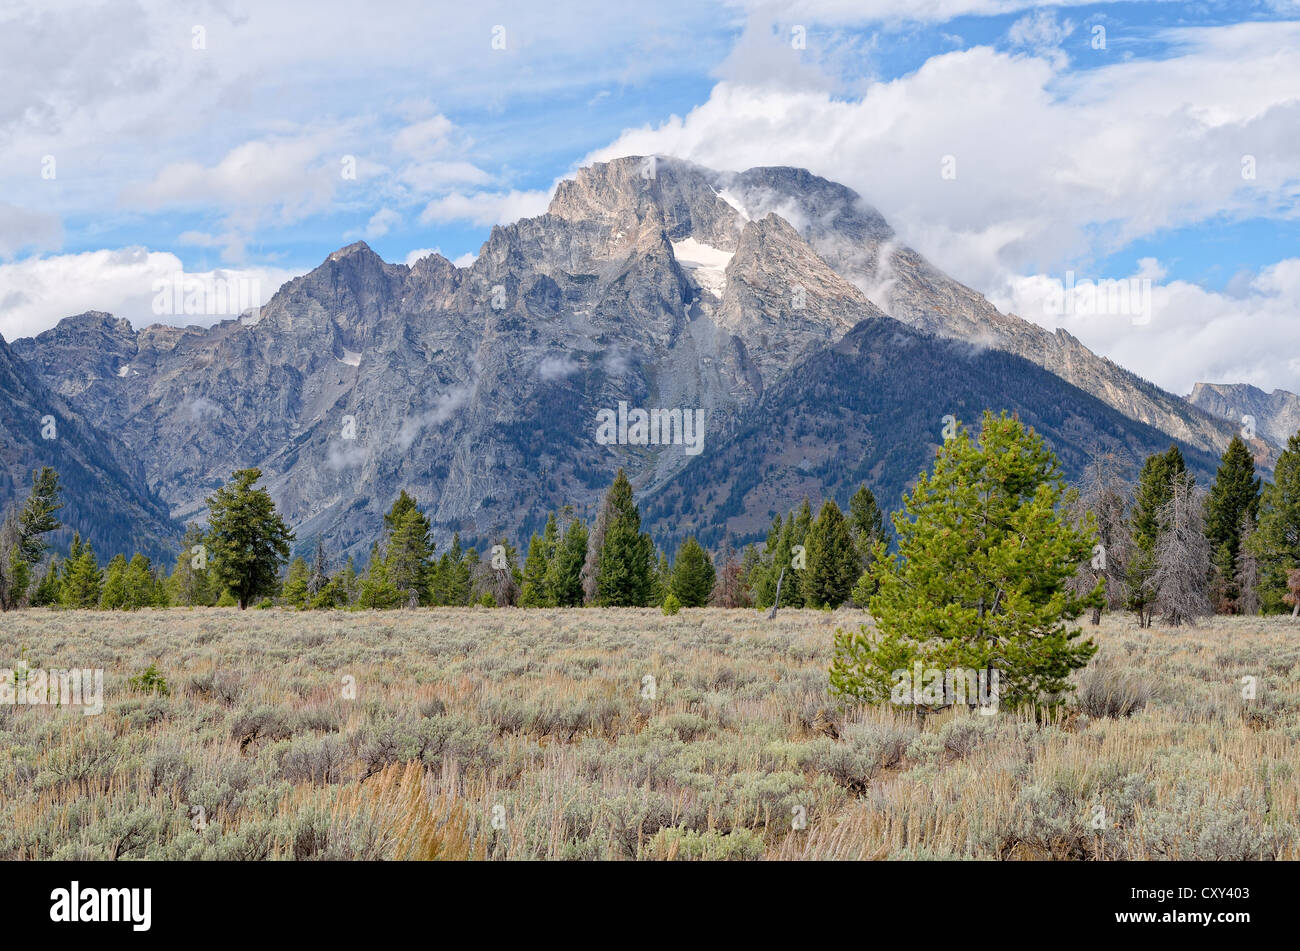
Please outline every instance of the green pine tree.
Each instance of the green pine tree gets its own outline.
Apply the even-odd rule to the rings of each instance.
[[[242,611],[256,597],[274,592],[278,584],[280,567],[290,558],[290,545],[295,537],[278,514],[268,492],[254,487],[261,476],[260,468],[235,470],[229,483],[206,499],[209,509],[209,528],[205,541],[209,554],[209,568],[218,587],[230,589]]]
[[[581,574],[588,544],[588,530],[580,519],[573,518],[568,525],[551,562],[547,578],[547,587],[555,604],[562,607],[582,606],[584,599]]]
[[[70,608],[94,608],[99,605],[102,585],[102,575],[92,546],[88,543],[82,543],[79,535],[75,534],[68,558],[64,565],[66,571],[61,588],[61,596],[63,605]]]
[[[57,557],[52,557],[47,566],[45,572],[32,594],[30,603],[34,607],[46,607],[60,604],[61,580],[60,564]]]
[[[1255,474],[1254,460],[1244,441],[1235,434],[1224,454],[1206,503],[1205,514],[1205,533],[1214,554],[1214,579],[1212,603],[1216,610],[1235,613],[1239,594],[1236,583],[1238,558],[1241,540],[1240,534],[1243,517],[1257,518],[1259,508],[1261,480]]]
[[[389,532],[385,562],[386,581],[398,592],[402,604],[409,607],[429,603],[429,584],[431,576],[434,545],[432,541],[430,520],[423,514],[410,496],[403,490],[385,518],[385,525]]]
[[[803,574],[801,587],[806,606],[812,608],[836,608],[848,600],[855,582],[858,578],[860,561],[847,521],[834,500],[826,500],[806,537],[807,567]]]
[[[1081,631],[1068,625],[1101,596],[1101,585],[1085,598],[1071,594],[1066,583],[1093,551],[1095,529],[1077,530],[1058,508],[1067,490],[1056,459],[1040,438],[1015,419],[986,413],[977,443],[963,427],[938,450],[932,472],[923,472],[893,520],[899,544],[895,556],[887,557],[884,542],[877,542],[873,569],[880,589],[869,603],[879,634],[864,626],[855,634],[837,630],[830,679],[832,692],[847,699],[881,701],[889,697],[898,671],[909,671],[918,661],[924,669],[990,671],[997,671],[998,702],[1014,707],[1044,703],[1070,688],[1067,675],[1086,664],[1097,648],[1090,639],[1075,643]]]
[[[124,610],[128,605],[128,598],[126,578],[127,566],[127,561],[124,555],[119,554],[112,558],[106,568],[104,575],[99,605],[104,610]]]
[[[1293,608],[1285,600],[1288,590],[1288,574],[1300,567],[1300,432],[1296,432],[1288,441],[1275,466],[1273,482],[1265,488],[1262,496],[1257,528],[1250,540],[1250,549],[1259,562],[1259,591],[1262,610],[1266,613],[1285,611],[1300,613],[1300,605]]]
[[[309,570],[306,561],[301,557],[296,557],[290,564],[281,592],[281,598],[284,604],[301,610],[307,608],[309,600],[308,589]]]
[[[558,529],[555,513],[550,513],[541,536],[534,533],[531,537],[523,571],[520,604],[525,607],[551,607],[556,605],[556,599],[549,586],[551,567],[556,556],[559,543]]]
[[[716,579],[716,570],[708,553],[698,542],[694,536],[688,536],[678,549],[672,570],[669,589],[683,607],[702,607],[707,604]]]
[[[652,563],[654,547],[649,535],[641,533],[640,514],[634,500],[631,485],[621,467],[604,500],[606,531],[599,555],[597,581],[597,603],[603,606],[649,606],[653,601],[655,591],[654,568]]]

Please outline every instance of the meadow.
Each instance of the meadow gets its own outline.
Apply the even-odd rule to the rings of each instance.
[[[119,613],[33,610],[0,615],[0,666],[104,668],[104,713],[87,717],[75,708],[0,705],[0,859],[1062,859],[1300,859],[1300,625],[1289,618],[1216,618],[1199,627],[1139,629],[1130,616],[1108,616],[1091,632],[1102,647],[1090,667],[1074,675],[1079,692],[1051,719],[950,710],[923,716],[895,706],[839,709],[826,694],[833,631],[869,621],[864,611],[782,611],[773,621],[747,610],[689,609],[668,618],[657,609],[436,609],[378,612],[180,609]]]

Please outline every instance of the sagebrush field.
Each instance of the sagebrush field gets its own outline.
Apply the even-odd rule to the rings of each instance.
[[[657,609],[429,609],[375,613],[172,609],[128,614],[35,610],[0,617],[0,666],[100,667],[105,669],[105,710],[97,717],[55,707],[0,706],[0,859],[65,859],[723,859],[1293,859],[1300,858],[1300,625],[1288,618],[1216,619],[1201,628],[1139,628],[1127,616],[1109,617],[1093,632],[1102,648],[1064,711],[1050,722],[949,710],[925,717],[892,706],[840,711],[825,693],[834,629],[866,621],[863,611],[783,611],[771,622],[752,611],[700,609],[665,618]],[[1257,697],[1244,699],[1242,677],[1256,677]],[[137,677],[153,663],[165,684]]]

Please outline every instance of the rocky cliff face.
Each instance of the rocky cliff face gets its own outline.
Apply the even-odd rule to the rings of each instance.
[[[444,538],[454,529],[480,541],[504,531],[517,538],[535,526],[548,508],[593,501],[621,464],[644,494],[670,484],[694,458],[685,445],[603,444],[596,439],[596,413],[605,408],[702,409],[707,416],[704,450],[739,428],[774,386],[797,387],[791,368],[837,344],[854,326],[891,315],[914,327],[1022,354],[1132,419],[1201,448],[1225,444],[1231,427],[1090,353],[1075,340],[1003,314],[896,242],[888,224],[848,189],[796,169],[773,168],[726,175],[674,160],[631,157],[589,167],[560,185],[546,214],[493,229],[473,264],[463,269],[434,254],[409,267],[385,263],[361,242],[336,251],[312,272],[286,284],[255,316],[203,328],[132,327],[103,313],[83,314],[15,347],[43,382],[101,429],[118,435],[156,490],[183,521],[202,517],[205,497],[238,467],[258,465],[303,542],[321,534],[337,549],[363,555],[379,532],[380,516],[403,487],[420,499]]]
[[[64,508],[58,515],[67,528],[50,539],[59,548],[65,547],[74,527],[81,529],[103,560],[119,552],[143,552],[155,558],[169,557],[179,537],[179,527],[170,519],[166,504],[149,490],[143,467],[116,437],[97,430],[69,402],[46,388],[36,373],[0,337],[0,512],[11,502],[23,500],[30,488],[32,471],[49,464],[58,470],[63,488]],[[88,391],[98,370],[112,366],[112,358],[105,358],[80,377]]]
[[[1188,402],[1217,417],[1227,420],[1229,424],[1248,430],[1252,419],[1256,432],[1276,445],[1285,446],[1288,440],[1300,430],[1300,396],[1280,389],[1267,393],[1249,384],[1219,384],[1197,383],[1188,397]]]

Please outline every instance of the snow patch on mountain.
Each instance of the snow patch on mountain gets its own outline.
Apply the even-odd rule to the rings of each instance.
[[[678,262],[699,286],[720,298],[726,285],[725,269],[735,253],[718,249],[688,237],[682,241],[671,243],[674,255]]]

